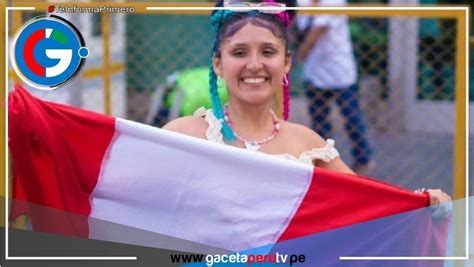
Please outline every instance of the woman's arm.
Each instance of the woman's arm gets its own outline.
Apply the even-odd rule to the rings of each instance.
[[[351,174],[358,175],[354,171],[350,169],[347,165],[340,157],[337,157],[329,162],[325,162],[321,160],[315,160],[314,163],[315,166],[327,169],[338,172]],[[430,197],[430,205],[437,205],[451,201],[451,197],[440,189],[428,189],[427,191]],[[312,130],[305,130],[303,131],[310,142],[309,145],[314,148],[315,147],[319,148],[323,147],[327,145],[326,141],[320,136]]]
[[[328,143],[318,134],[312,130],[306,127],[301,125],[293,124],[295,127],[295,131],[302,135],[298,137],[302,140],[306,140],[306,145],[305,151],[309,151],[315,148],[324,148],[328,146]],[[318,159],[313,160],[313,165],[330,170],[343,173],[353,174],[355,175],[356,173],[348,167],[348,165],[338,156],[328,162]]]

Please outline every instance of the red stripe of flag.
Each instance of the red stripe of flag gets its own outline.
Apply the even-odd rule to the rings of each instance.
[[[75,216],[75,228],[68,228],[61,234],[88,237],[87,216],[91,213],[90,195],[97,183],[103,158],[114,134],[115,128],[115,119],[107,116],[54,103],[43,101],[33,97],[20,86],[16,86],[15,92],[9,95],[9,123],[8,128],[9,147],[15,162],[28,162],[28,168],[21,168],[19,164],[14,164],[14,187],[13,195],[16,200],[27,203],[37,204],[51,208],[69,212]],[[63,212],[58,212],[56,218],[48,218],[44,215],[35,223],[35,216],[30,216],[35,230],[58,233],[58,226],[62,221],[57,221],[62,215],[66,225],[72,222],[70,216]],[[25,206],[12,208],[12,217],[27,213],[32,207]],[[77,214],[85,216],[81,220],[77,221]],[[32,177],[41,177],[41,179],[32,179]]]
[[[429,196],[427,193],[423,194],[416,194],[407,190],[367,178],[353,175],[335,172],[320,168],[315,168],[313,173],[312,182],[305,196],[296,213],[284,233],[280,236],[279,241],[283,241],[308,235],[317,233],[371,220],[401,213],[429,206]]]

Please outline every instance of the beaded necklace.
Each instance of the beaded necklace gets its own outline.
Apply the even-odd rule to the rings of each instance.
[[[244,138],[237,134],[235,130],[232,125],[232,123],[229,117],[228,109],[228,105],[226,103],[224,106],[224,118],[225,122],[229,125],[237,139],[244,143],[245,147],[250,150],[255,151],[259,150],[261,146],[262,145],[269,142],[275,138],[278,133],[280,129],[280,124],[277,117],[276,116],[272,110],[270,108],[271,117],[272,115],[273,125],[274,127],[271,134],[267,137],[261,140],[249,140]]]

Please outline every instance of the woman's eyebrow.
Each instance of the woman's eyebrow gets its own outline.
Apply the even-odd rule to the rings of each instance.
[[[234,47],[247,47],[251,45],[247,43],[232,43],[230,44],[229,45],[229,46]],[[273,47],[277,46],[277,44],[270,42],[265,42],[258,45],[263,46],[275,46]]]
[[[229,45],[229,46],[234,47],[247,47],[250,45],[246,43],[232,43],[230,44]]]
[[[281,45],[277,42],[264,42],[260,44],[260,47],[270,47],[277,48]]]
[[[262,46],[275,46],[273,47],[279,46],[277,44],[269,42],[265,42],[267,43],[262,43]]]

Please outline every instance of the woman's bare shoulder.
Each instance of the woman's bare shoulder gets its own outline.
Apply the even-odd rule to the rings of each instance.
[[[205,138],[205,133],[208,127],[208,123],[206,122],[204,118],[195,116],[184,116],[186,117],[181,117],[171,121],[162,127],[162,129],[168,130],[180,133],[187,135],[201,138]]]
[[[284,122],[284,128],[286,128],[286,133],[293,139],[299,142],[308,150],[315,148],[318,148],[326,146],[326,141],[317,133],[308,127],[301,124],[289,122]]]

